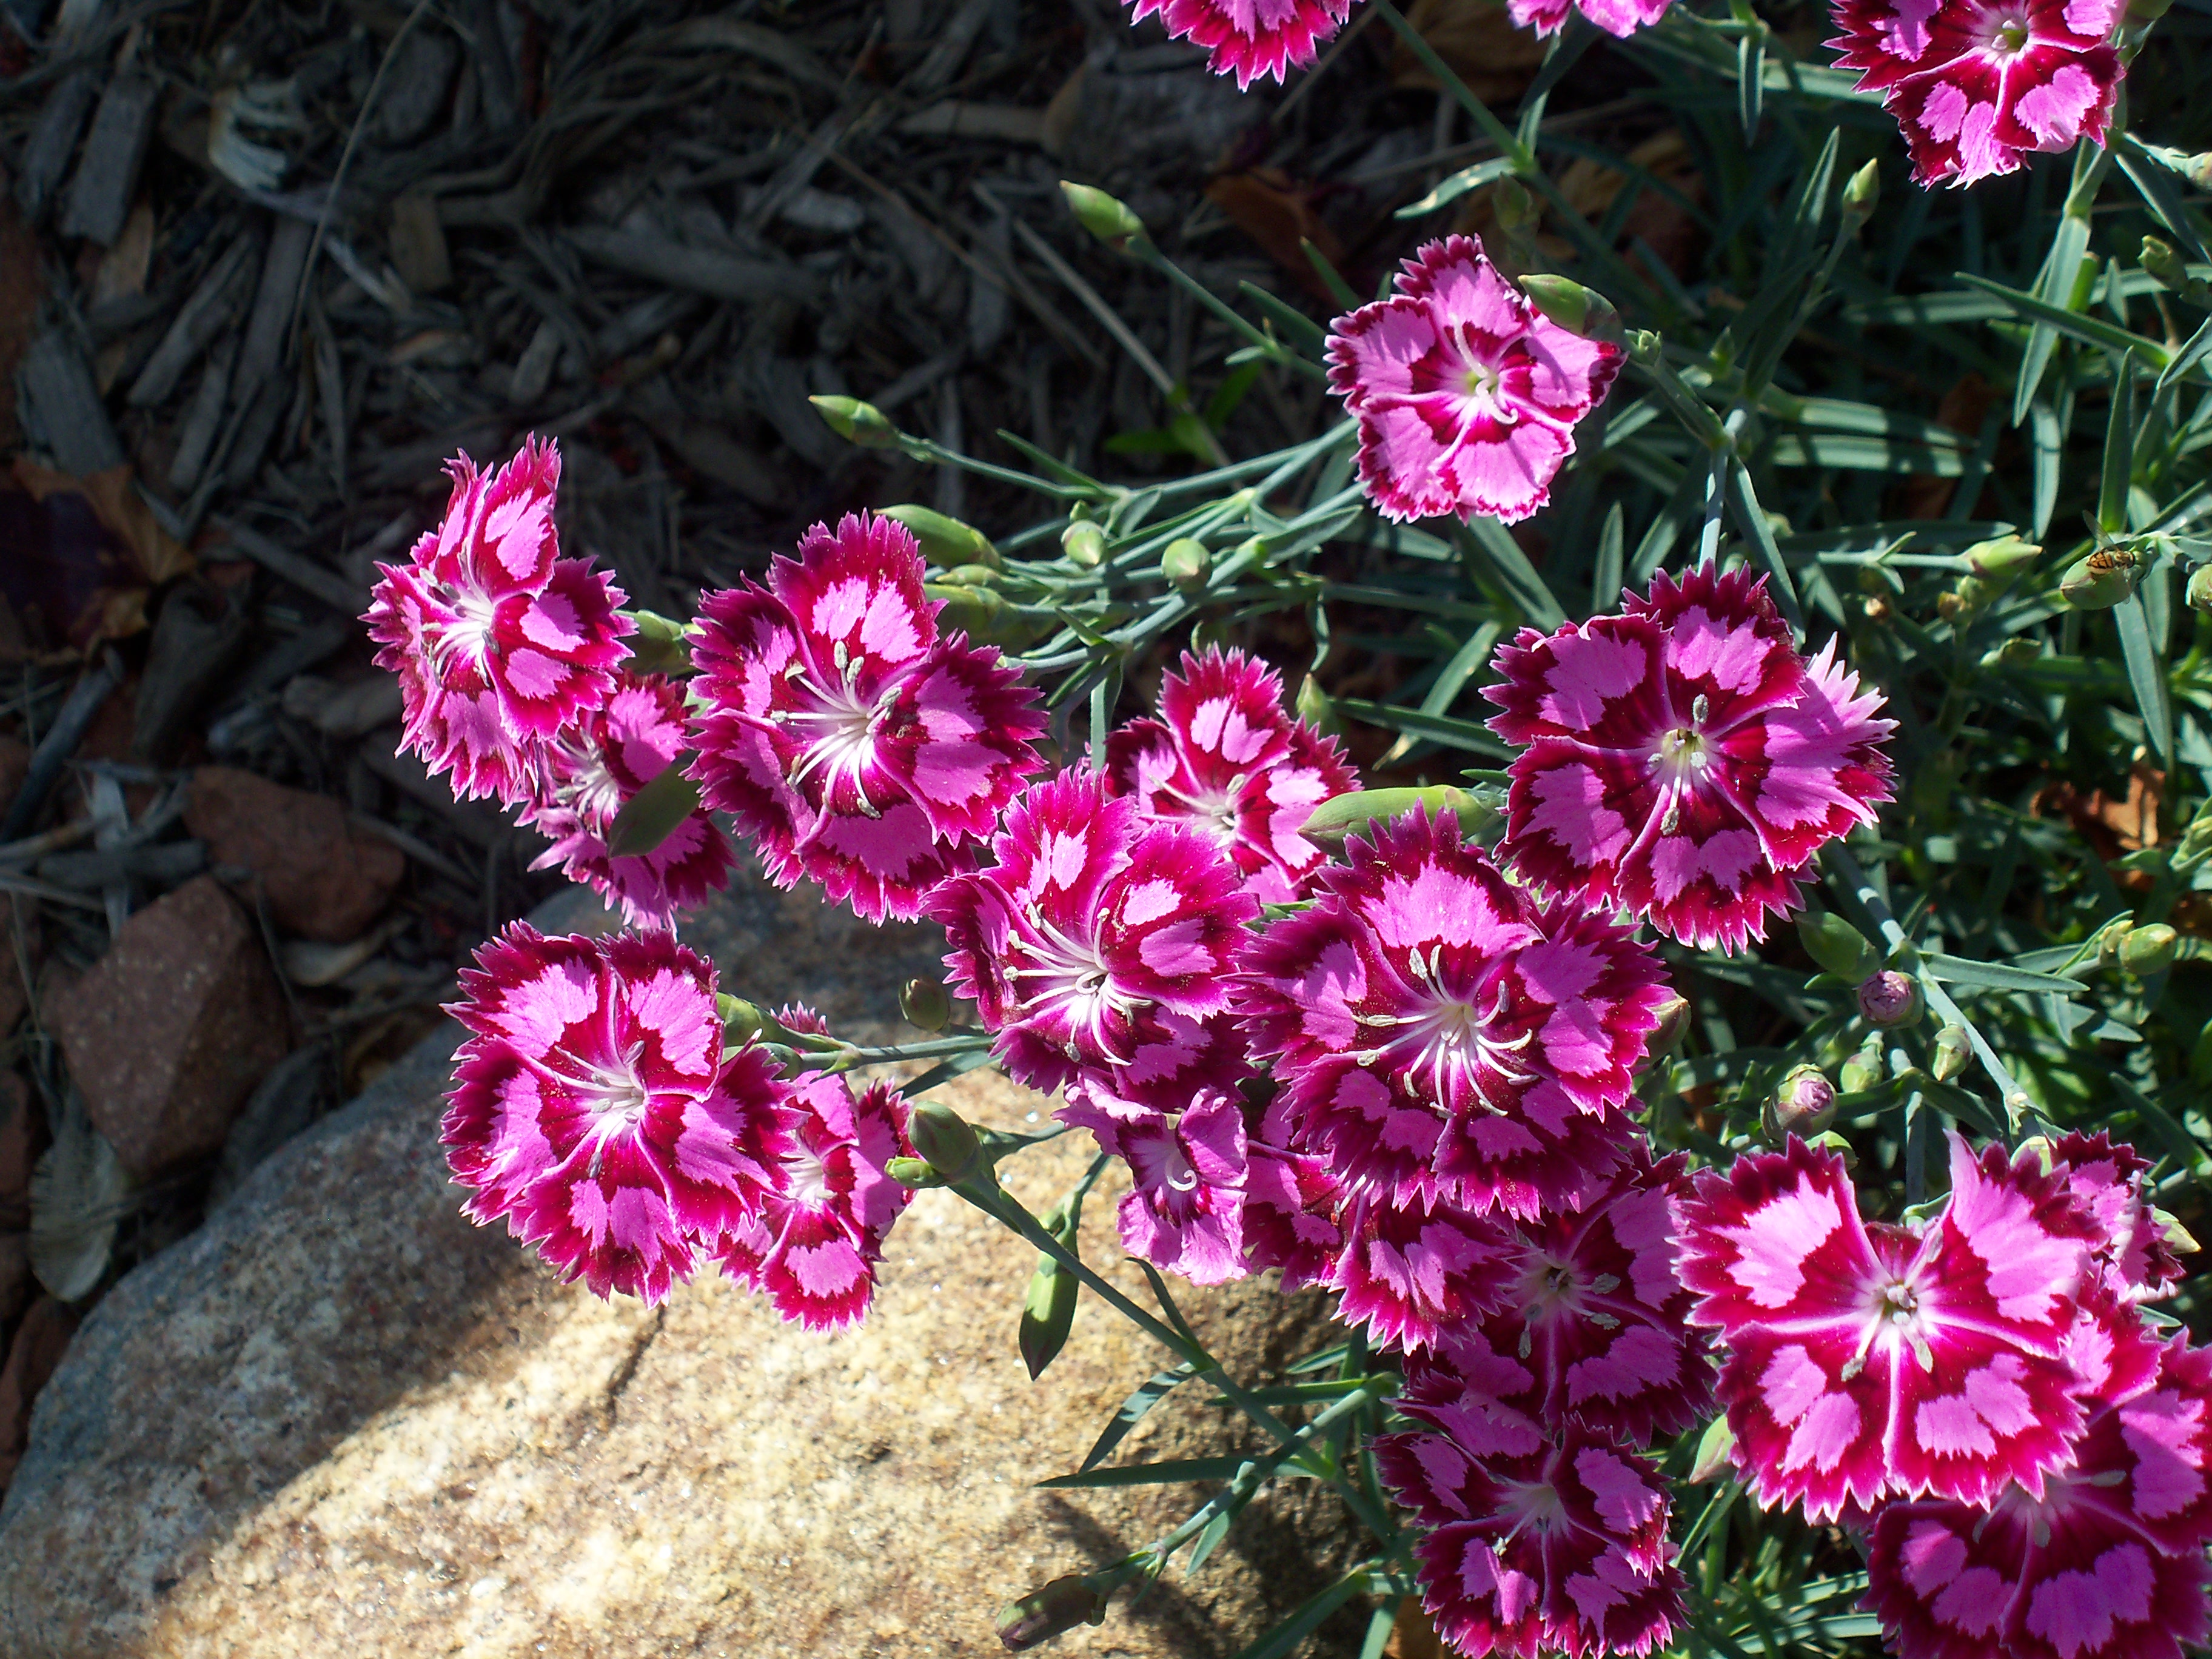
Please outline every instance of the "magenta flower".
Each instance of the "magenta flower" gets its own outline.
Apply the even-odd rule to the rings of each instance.
[[[2212,1358],[2179,1336],[2162,1346],[2150,1340],[2130,1310],[2127,1345],[2148,1351],[2149,1364],[2119,1366],[2128,1382],[2096,1394],[2071,1467],[2046,1477],[2040,1498],[2011,1485],[1988,1508],[1944,1499],[1888,1504],[1873,1527],[1866,1607],[1880,1615],[1899,1659],[1976,1659],[1993,1652],[2024,1659],[2174,1659],[2212,1638],[2205,1547],[2212,1533]]]
[[[1548,637],[1526,629],[1496,659],[1504,680],[1484,692],[1503,709],[1488,724],[1508,742],[1528,746],[1512,763],[1504,853],[1537,885],[1598,908],[1626,908],[1686,944],[1735,950],[1763,936],[1768,915],[1784,915],[1799,906],[1797,875],[1826,842],[1875,818],[1876,805],[1890,799],[1891,766],[1881,746],[1895,723],[1877,716],[1883,700],[1834,661],[1832,641],[1809,665],[1801,658],[1760,578],[1698,568],[1678,581],[1658,574],[1648,599],[1630,599],[1626,614],[1565,626]]]
[[[1491,264],[1478,238],[1455,234],[1422,246],[1396,280],[1397,295],[1333,319],[1328,347],[1331,383],[1358,423],[1360,476],[1380,513],[1398,522],[1451,514],[1466,520],[1480,514],[1517,523],[1546,505],[1551,483],[1573,450],[1573,428],[1606,397],[1624,355],[1620,346],[1577,336],[1546,318]]]
[[[463,1212],[481,1225],[504,1215],[513,1233],[602,1297],[617,1290],[655,1302],[692,1272],[697,1239],[740,1224],[777,1176],[745,1150],[763,1128],[762,1113],[781,1087],[758,1054],[745,1050],[724,1065],[713,966],[665,934],[550,938],[519,921],[478,950],[476,967],[461,974],[464,1000],[448,1008],[472,1034],[457,1053],[454,1085],[441,1133],[456,1181],[473,1191]]]
[[[906,1138],[907,1108],[903,1098],[887,1083],[870,1083],[856,1094],[842,1075],[815,1073],[760,1096],[749,1151],[772,1176],[747,1216],[724,1230],[710,1246],[731,1279],[765,1293],[784,1319],[817,1331],[840,1331],[860,1322],[872,1302],[884,1241],[912,1195],[885,1172],[890,1158],[913,1154]]]
[[[1540,37],[1553,36],[1564,26],[1571,11],[1579,11],[1587,20],[1616,37],[1625,39],[1639,29],[1656,23],[1665,14],[1673,0],[1508,0],[1508,11],[1516,27],[1533,27]]]
[[[705,711],[694,727],[700,756],[693,769],[708,808],[727,811],[757,842],[770,879],[787,889],[805,876],[868,920],[915,917],[926,891],[967,858],[1038,760],[1029,741],[1042,729],[1035,695],[994,651],[939,635],[940,605],[923,594],[923,560],[911,533],[895,521],[860,515],[812,528],[795,559],[776,558],[766,587],[750,582],[704,597],[694,653]]]
[[[1130,1170],[1133,1190],[1121,1200],[1117,1213],[1121,1245],[1130,1255],[1202,1284],[1218,1284],[1245,1276],[1242,1218],[1248,1159],[1241,1104],[1234,1096],[1207,1088],[1191,1097],[1186,1109],[1173,1112],[1110,1110],[1095,1093],[1063,1106],[1056,1115],[1062,1121],[1091,1131],[1102,1150],[1125,1161]]]
[[[1652,951],[1607,919],[1565,906],[1541,907],[1461,837],[1455,820],[1415,812],[1346,842],[1350,866],[1324,868],[1313,908],[1270,924],[1246,954],[1243,1007],[1258,1057],[1287,1088],[1303,1150],[1320,1155],[1347,1184],[1376,1183],[1405,1202],[1432,1193],[1477,1212],[1498,1207],[1523,1218],[1560,1206],[1615,1166],[1629,1128],[1620,1109],[1667,993]]]
[[[1188,40],[1211,52],[1209,66],[1216,74],[1235,74],[1241,91],[1248,89],[1254,78],[1270,77],[1280,82],[1287,69],[1311,64],[1318,46],[1334,35],[1347,19],[1353,0],[1135,0],[1131,21],[1139,22],[1157,13],[1170,38]]]
[[[1640,1151],[1609,1185],[1574,1210],[1521,1226],[1517,1277],[1506,1289],[1500,1311],[1439,1344],[1433,1358],[1409,1363],[1403,1411],[1421,1416],[1416,1404],[1433,1398],[1459,1404],[1475,1388],[1547,1425],[1574,1420],[1633,1445],[1680,1433],[1701,1415],[1711,1395],[1712,1376],[1703,1339],[1685,1323],[1692,1297],[1677,1279],[1675,1205],[1688,1191],[1680,1153],[1655,1165]]]
[[[2087,1208],[2094,1224],[2093,1261],[2098,1278],[2120,1298],[2130,1301],[2154,1300],[2172,1293],[2185,1270],[2154,1212],[2144,1181],[2152,1165],[2124,1143],[2115,1143],[2101,1130],[2095,1136],[2070,1133],[2051,1146],[2050,1155],[2076,1203]]]
[[[677,759],[687,743],[685,697],[681,685],[663,675],[636,675],[623,670],[605,705],[585,714],[537,749],[537,799],[521,817],[553,842],[532,868],[561,866],[565,875],[617,902],[631,926],[671,927],[678,912],[697,904],[726,884],[732,858],[725,836],[704,811],[694,811],[649,853],[616,858],[608,852],[607,839],[620,809]]]
[[[1301,896],[1301,883],[1323,862],[1322,851],[1302,834],[1303,824],[1322,801],[1357,787],[1354,774],[1334,741],[1285,711],[1281,678],[1273,670],[1238,651],[1210,647],[1202,654],[1184,653],[1180,674],[1171,672],[1163,679],[1158,719],[1132,721],[1109,737],[1108,773],[1115,792],[1134,797],[1146,819],[1185,823],[1213,836],[1233,859],[1249,889],[1264,903],[1286,903]]]
[[[463,454],[447,463],[454,486],[443,523],[416,543],[406,565],[384,565],[364,621],[380,649],[376,663],[400,678],[404,696],[403,750],[420,755],[433,775],[450,772],[453,789],[465,798],[491,794],[511,805],[528,800],[533,781],[526,761],[530,739],[552,737],[612,695],[611,670],[629,653],[622,641],[634,625],[618,612],[625,597],[585,561],[560,559],[552,515],[561,465],[555,444],[527,441],[510,463],[486,477]]]
[[[1736,1442],[1735,1457],[1763,1505],[1801,1502],[1816,1523],[1893,1493],[1986,1505],[2010,1480],[2039,1497],[2048,1472],[2065,1466],[2083,1420],[2068,1347],[2087,1269],[2094,1224],[2030,1151],[2008,1164],[2001,1146],[1977,1157],[1953,1134],[1949,1203],[1922,1231],[1861,1220],[1841,1157],[1792,1139],[1784,1152],[1741,1156],[1726,1172],[1703,1172],[1686,1207],[1680,1279],[1700,1297],[1690,1320],[1722,1331],[1730,1352],[1718,1386]]]
[[[1966,184],[2016,171],[2025,153],[2069,149],[2081,137],[2101,146],[2124,67],[2112,39],[2125,7],[2118,0],[1832,0],[1838,68],[1860,71],[1859,90],[1881,90],[1886,107],[1899,119],[1920,185]]]
[[[1278,1091],[1265,1104],[1245,1104],[1247,1166],[1242,1228],[1246,1269],[1252,1273],[1279,1267],[1283,1292],[1330,1281],[1345,1244],[1344,1230],[1338,1219],[1343,1188],[1320,1158],[1294,1150],[1287,1095]]]
[[[1468,1422],[1476,1437],[1464,1444],[1448,1433],[1401,1433],[1374,1442],[1378,1473],[1429,1530],[1418,1548],[1415,1574],[1436,1632],[1453,1650],[1474,1659],[1492,1654],[1532,1657],[1540,1652],[1645,1655],[1666,1641],[1682,1618],[1682,1584],[1667,1536],[1668,1500],[1664,1479],[1652,1465],[1626,1449],[1571,1425],[1548,1440],[1510,1419]]]
[[[1324,1284],[1341,1293],[1337,1316],[1348,1324],[1365,1326],[1372,1343],[1379,1349],[1415,1351],[1435,1346],[1498,1310],[1516,1275],[1522,1255],[1510,1231],[1493,1220],[1431,1194],[1396,1203],[1382,1191],[1370,1189],[1348,1194],[1336,1216],[1344,1240]]]
[[[1227,1008],[1231,974],[1257,906],[1212,840],[1176,824],[1144,824],[1132,799],[1106,796],[1101,778],[1085,771],[1066,771],[1029,791],[1007,811],[1004,829],[992,842],[995,866],[950,878],[931,896],[927,913],[946,927],[948,981],[958,994],[975,998],[982,1025],[998,1036],[994,1052],[1017,1080],[1046,1092],[1076,1080],[1079,1071],[1111,1073],[1127,1069],[1141,1052],[1170,1065],[1175,1050],[1162,1024],[1170,1015],[1200,1023]]]

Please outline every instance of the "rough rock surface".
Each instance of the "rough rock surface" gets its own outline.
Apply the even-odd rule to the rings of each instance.
[[[108,952],[87,973],[50,998],[46,1024],[58,1042],[94,1126],[112,1144],[125,1169],[141,1178],[219,1149],[239,1105],[288,1049],[288,1012],[258,932],[238,905],[213,878],[201,876],[131,916]]]
[[[206,842],[211,863],[251,870],[259,878],[270,918],[279,928],[309,939],[342,944],[359,937],[380,911],[404,872],[404,855],[386,842],[351,832],[342,805],[331,798],[289,788],[235,768],[201,767],[193,775],[184,820],[191,834]]]
[[[562,1285],[502,1234],[461,1221],[434,1141],[450,1030],[258,1170],[204,1231],[126,1278],[97,1308],[40,1401],[24,1464],[0,1511],[0,1651],[19,1659],[80,1656],[976,1656],[1000,1651],[990,1622],[1001,1602],[1064,1571],[1088,1570],[1151,1540],[1199,1501],[1193,1487],[1040,1494],[1035,1480],[1073,1468],[1121,1398],[1163,1363],[1159,1350],[1093,1301],[1084,1304],[1067,1350],[1036,1386],[1017,1358],[1014,1322],[1035,1254],[945,1193],[922,1193],[891,1239],[882,1296],[864,1328],[840,1339],[805,1334],[719,1278],[678,1289],[659,1311]],[[1334,1497],[1302,1484],[1269,1491],[1194,1581],[1171,1575],[1139,1610],[1063,1638],[1055,1652],[1224,1659],[1342,1568],[1349,1542]],[[726,988],[767,1000],[800,996],[863,1038],[902,978],[935,965],[918,929],[872,930],[756,887],[733,893],[685,933],[725,964]],[[1209,1342],[1249,1376],[1333,1340],[1315,1304],[1255,1284],[1183,1298]],[[1145,1461],[1218,1448],[1222,1417],[1193,1390],[1156,1410],[1121,1455]],[[1009,1186],[1040,1209],[1083,1167],[1089,1146],[1072,1135],[1006,1166]],[[1016,1126],[1048,1103],[986,1072],[946,1092],[978,1121]],[[1098,1193],[1085,1223],[1090,1259],[1110,1262],[1111,1194]],[[1311,1652],[1346,1653],[1357,1642],[1332,1629]]]

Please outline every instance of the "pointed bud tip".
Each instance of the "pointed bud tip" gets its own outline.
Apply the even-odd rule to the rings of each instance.
[[[817,395],[808,398],[836,434],[860,447],[889,448],[899,446],[899,431],[877,407],[862,400],[843,396]]]
[[[1917,981],[1910,975],[1893,970],[1883,970],[1869,976],[1859,985],[1856,997],[1861,1014],[1871,1024],[1884,1028],[1898,1028],[1917,1023],[1924,1009],[1923,995]]]
[[[1131,240],[1146,235],[1143,222],[1120,200],[1101,189],[1063,180],[1060,186],[1073,214],[1087,231],[1102,241],[1119,250]]]
[[[912,1109],[908,1137],[917,1152],[945,1182],[957,1182],[966,1178],[981,1161],[980,1143],[974,1128],[951,1109],[936,1101],[923,1101]]]
[[[951,1008],[949,995],[943,983],[935,978],[916,977],[907,981],[901,988],[899,1001],[903,1016],[918,1029],[933,1033],[940,1032],[950,1020]]]

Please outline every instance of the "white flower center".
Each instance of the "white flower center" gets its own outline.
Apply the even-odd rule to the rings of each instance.
[[[574,814],[593,834],[604,838],[623,805],[623,788],[612,773],[601,746],[571,732],[565,737],[562,747],[570,763],[569,774],[556,792],[558,803]]]
[[[842,641],[834,648],[840,677],[832,685],[823,686],[795,661],[786,672],[793,686],[813,699],[814,708],[776,711],[769,717],[777,724],[798,727],[808,745],[790,778],[794,787],[818,770],[823,775],[823,799],[827,799],[841,778],[849,779],[860,794],[861,807],[873,816],[874,810],[863,788],[862,777],[874,758],[877,738],[888,713],[898,696],[899,682],[894,678],[871,704],[859,694],[855,684],[860,664],[850,657]]]
[[[1358,1014],[1360,1024],[1397,1030],[1372,1054],[1405,1069],[1409,1082],[1417,1084],[1425,1076],[1433,1098],[1429,1103],[1440,1115],[1470,1095],[1481,1098],[1480,1079],[1485,1071],[1495,1071],[1517,1081],[1534,1075],[1522,1055],[1535,1037],[1533,1029],[1507,1042],[1490,1036],[1489,1025],[1504,1016],[1510,1001],[1505,986],[1499,984],[1492,1012],[1486,1017],[1475,1002],[1479,989],[1447,986],[1441,942],[1425,957],[1418,946],[1408,954],[1408,971],[1419,989],[1422,1006],[1406,1014]]]
[[[823,1158],[802,1141],[781,1159],[787,1179],[787,1196],[793,1201],[808,1206],[819,1206],[828,1203],[833,1194],[826,1164]]]
[[[1224,848],[1233,845],[1239,836],[1239,800],[1247,776],[1239,773],[1220,791],[1185,792],[1170,785],[1160,786],[1163,792],[1189,808],[1191,825],[1207,833]]]
[[[645,1046],[641,1038],[632,1042],[620,1060],[607,1067],[586,1063],[581,1065],[582,1077],[571,1079],[580,1104],[590,1115],[587,1136],[595,1143],[587,1174],[595,1179],[599,1174],[607,1142],[635,1134],[650,1105],[650,1092],[637,1067]]]
[[[478,589],[441,583],[437,594],[455,613],[452,622],[433,623],[427,631],[431,665],[435,676],[443,683],[455,658],[464,659],[480,672],[484,664],[498,654],[495,640],[496,601]]]
[[[1097,940],[1073,938],[1032,910],[1030,919],[1038,936],[1033,939],[1018,933],[1010,934],[1010,945],[1028,962],[1006,969],[1011,977],[1032,982],[1022,1001],[1022,1018],[1066,1019],[1072,1032],[1066,1051],[1077,1059],[1075,1037],[1086,1037],[1090,1047],[1111,1062],[1121,1061],[1108,1042],[1108,1022],[1115,1017],[1126,1021],[1150,1004],[1116,985]]]
[[[2016,56],[2027,47],[2032,35],[2027,18],[2022,13],[2002,13],[1990,21],[1984,51],[1999,57],[2008,58]]]

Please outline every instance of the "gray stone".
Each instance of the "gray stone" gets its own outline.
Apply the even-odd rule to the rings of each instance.
[[[782,1325],[765,1304],[710,1274],[653,1310],[562,1285],[501,1231],[461,1220],[435,1142],[451,1031],[261,1165],[202,1231],[129,1275],[94,1309],[39,1402],[24,1462],[0,1511],[0,1651],[19,1659],[85,1656],[939,1656],[995,1654],[994,1610],[1017,1593],[1140,1547],[1186,1514],[1204,1488],[1040,1494],[1035,1481],[1073,1468],[1118,1402],[1164,1359],[1147,1338],[1087,1299],[1060,1359],[1032,1386],[1015,1351],[1017,1308],[1036,1253],[945,1192],[922,1193],[891,1237],[878,1304],[859,1332],[831,1339]],[[1352,1541],[1334,1496],[1301,1482],[1266,1492],[1195,1580],[1171,1575],[1139,1609],[1072,1632],[1054,1650],[1144,1659],[1231,1655],[1344,1566]],[[684,930],[723,963],[726,989],[769,1002],[800,996],[850,1036],[883,1038],[897,982],[938,963],[921,928],[868,928],[798,896],[744,886]],[[1332,1338],[1317,1304],[1254,1283],[1183,1298],[1206,1339],[1243,1376],[1262,1376]],[[1156,1410],[1121,1455],[1143,1461],[1251,1443],[1194,1389]],[[1088,1139],[1069,1136],[1007,1165],[1008,1185],[1036,1209],[1048,1204],[1087,1161]],[[1050,1103],[985,1071],[959,1080],[945,1096],[977,1121],[1018,1127]],[[1097,1193],[1085,1223],[1088,1258],[1112,1261],[1112,1193]],[[1350,1653],[1358,1641],[1334,1627],[1308,1652]],[[1142,1299],[1143,1279],[1124,1263],[1115,1281]]]

